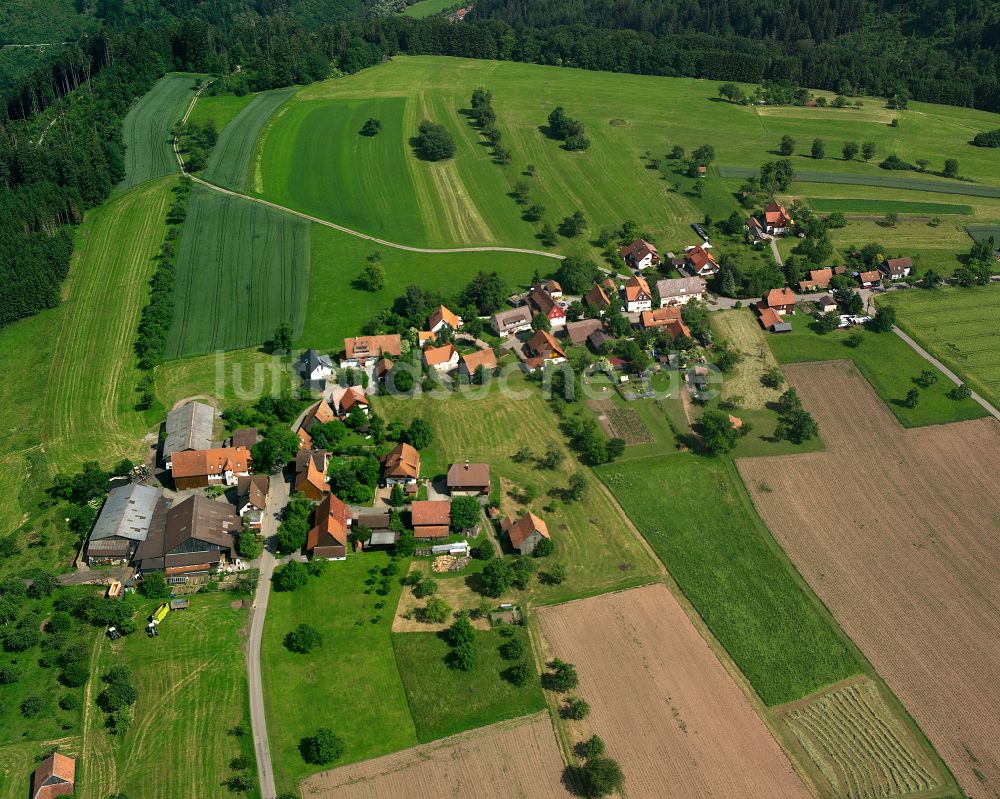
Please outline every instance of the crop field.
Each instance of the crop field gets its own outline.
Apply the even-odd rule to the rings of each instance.
[[[1000,426],[992,419],[906,430],[900,427],[860,375],[843,362],[786,366],[789,377],[821,428],[828,451],[789,458],[759,458],[739,461],[739,467],[760,512],[795,565],[914,718],[969,795],[991,795],[1000,792],[1000,720],[992,710],[1000,703],[1000,689],[992,665],[1000,655],[1000,553],[995,544],[996,519],[1000,517],[1000,480],[995,461],[1000,442]]]
[[[546,707],[538,678],[531,679],[525,686],[517,687],[501,677],[501,672],[513,664],[502,659],[498,647],[508,639],[500,637],[496,629],[475,631],[478,656],[476,666],[468,672],[449,668],[446,659],[452,648],[435,632],[406,632],[393,634],[393,647],[419,742],[427,742],[500,721],[541,711]],[[528,662],[532,662],[530,655],[531,647],[526,628],[515,628],[515,636],[524,644]]]
[[[241,199],[195,186],[191,196],[177,256],[174,320],[167,337],[166,357],[174,358],[253,346],[270,339],[279,323],[291,322],[296,335],[301,333],[309,281],[309,223],[296,217]]]
[[[257,143],[262,130],[277,110],[294,92],[293,87],[262,92],[257,95],[222,128],[217,142],[210,155],[203,177],[212,183],[241,192],[247,190],[252,176]],[[201,99],[195,107],[201,104]]]
[[[620,508],[589,470],[575,465],[558,429],[556,418],[534,387],[525,387],[519,372],[510,378],[510,388],[525,394],[520,399],[501,392],[495,384],[480,398],[453,396],[443,399],[380,398],[381,411],[388,419],[406,422],[420,416],[429,423],[435,436],[431,446],[422,451],[422,475],[445,474],[449,464],[467,459],[491,463],[494,479],[502,478],[514,487],[511,494],[520,494],[529,484],[537,489],[538,498],[526,506],[546,520],[556,549],[550,560],[559,562],[566,568],[567,578],[561,585],[546,585],[534,580],[528,597],[534,603],[550,603],[641,584],[656,579],[661,572]],[[569,473],[576,468],[587,480],[587,492],[581,502],[561,502],[553,513],[542,509],[550,502],[547,491],[566,487]],[[565,466],[557,470],[540,469],[532,462],[515,463],[511,456],[525,445],[539,457],[550,443],[563,453]],[[504,499],[505,508],[515,512],[526,507],[509,494]]]
[[[318,769],[304,762],[298,748],[301,740],[323,726],[331,728],[347,745],[341,763],[365,760],[417,744],[417,737],[393,651],[391,619],[402,586],[395,581],[389,594],[383,598],[363,586],[370,567],[382,568],[389,561],[385,553],[368,553],[330,564],[323,575],[311,578],[306,586],[293,593],[272,592],[262,641],[262,675],[269,737],[278,791],[292,791],[299,780]],[[290,652],[283,644],[284,636],[299,623],[309,623],[320,632],[324,644],[307,655]],[[289,713],[287,708],[310,708],[309,713]]]
[[[850,359],[901,423],[908,428],[980,418],[987,413],[971,399],[955,401],[946,395],[955,385],[940,372],[938,380],[928,388],[920,390],[918,405],[914,408],[905,407],[902,400],[914,385],[912,380],[924,370],[934,368],[896,335],[864,332],[862,341],[858,347],[846,347],[847,331],[841,330],[821,335],[809,329],[810,317],[798,313],[791,318],[793,329],[790,333],[767,336],[767,342],[780,364]]]
[[[1000,224],[971,224],[966,226],[967,233],[976,241],[981,241],[991,237],[995,240],[994,241],[1000,243]]]
[[[723,398],[742,397],[741,406],[749,408],[762,409],[770,402],[777,400],[781,393],[781,389],[773,389],[763,386],[761,379],[767,370],[777,366],[777,361],[769,348],[766,335],[749,309],[734,309],[712,314],[710,318],[713,330],[718,340],[726,340],[743,355],[743,360],[733,369],[732,373],[724,376],[720,393]]]
[[[683,592],[768,706],[792,701],[861,671],[861,666],[811,593],[800,583],[784,555],[758,517],[731,463],[683,453],[614,463],[596,470],[673,576]]]
[[[231,608],[232,597],[222,593],[192,596],[190,610],[170,613],[161,625],[159,637],[150,639],[141,630],[114,643],[102,637],[94,665],[97,675],[116,665],[127,664],[138,693],[131,729],[120,739],[112,738],[105,728],[105,715],[94,703],[102,684],[94,677],[90,685],[81,758],[77,766],[77,796],[81,799],[105,799],[110,793],[121,792],[147,799],[221,799],[231,795],[223,781],[233,773],[227,764],[242,751],[240,739],[226,732],[242,720],[247,693],[243,647],[248,610]],[[143,601],[138,615],[150,613],[158,602]]]
[[[538,622],[552,654],[577,666],[581,683],[575,693],[591,704],[587,726],[606,741],[608,754],[621,763],[629,796],[685,799],[697,796],[743,799],[811,796],[760,717],[665,585],[655,585],[538,610]]]
[[[593,409],[598,415],[598,419],[610,437],[615,437],[623,439],[627,445],[649,444],[655,440],[651,432],[635,409],[631,407],[619,407],[614,402],[607,400],[601,400],[592,402]]]
[[[150,179],[170,174],[176,171],[177,165],[172,146],[170,131],[174,124],[181,119],[197,88],[198,76],[184,73],[170,73],[158,81],[156,85],[133,105],[123,123],[123,139],[126,146],[125,159],[126,176],[118,187],[121,192]]]
[[[872,681],[864,679],[837,687],[788,710],[781,717],[826,790],[823,794],[843,799],[867,799],[871,797],[899,797],[915,794],[941,796],[942,780],[927,755],[887,704]]]
[[[980,394],[996,405],[1000,403],[1000,342],[997,337],[997,320],[1000,316],[1000,286],[991,285],[963,289],[943,287],[930,291],[893,292],[879,303],[891,304],[897,309],[900,326]]]
[[[829,198],[809,198],[808,202],[811,208],[818,213],[842,212],[848,214],[886,214],[892,212],[903,214],[916,214],[928,216],[957,214],[962,215],[972,215],[975,209],[969,205],[912,201],[901,200],[897,201],[890,200]]]
[[[548,714],[542,713],[526,718],[505,722],[380,758],[323,772],[302,783],[302,795],[322,799],[396,799],[401,796],[428,797],[434,796],[471,797],[478,799],[509,799],[513,797],[530,797],[534,799],[570,799],[573,795],[562,782],[564,765]]]

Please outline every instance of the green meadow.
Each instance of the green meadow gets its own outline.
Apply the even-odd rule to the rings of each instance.
[[[460,4],[453,0],[417,0],[419,1],[409,6],[402,12],[404,16],[415,18],[423,18],[444,12]]]
[[[253,101],[256,95],[252,94],[247,94],[239,96],[230,94],[211,95],[204,92],[198,99],[188,119],[189,123],[204,124],[210,120],[215,124],[216,130],[220,132],[248,105]]]
[[[842,212],[848,214],[886,214],[894,212],[900,214],[941,215],[957,214],[962,215],[972,215],[975,209],[969,205],[898,200],[853,199],[809,198],[808,203],[818,213]]]

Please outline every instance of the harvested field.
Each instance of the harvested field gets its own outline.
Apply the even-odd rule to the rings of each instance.
[[[573,795],[561,783],[564,766],[548,715],[541,713],[513,721],[505,722],[383,757],[317,774],[301,784],[302,796],[336,799],[396,799],[401,796],[417,799],[439,799],[443,797],[474,797],[478,799],[510,799],[514,797],[530,797],[534,799],[567,799]]]
[[[828,451],[789,458],[760,458],[738,462],[759,511],[798,568],[910,712],[970,796],[1000,795],[1000,689],[994,665],[1000,657],[1000,551],[995,542],[1000,510],[999,425],[992,419],[906,430],[899,426],[862,376],[844,362],[785,366],[786,372],[820,426]]]
[[[616,405],[610,400],[590,401],[591,408],[598,414],[598,421],[610,437],[623,439],[627,445],[649,444],[654,442],[654,437],[635,409],[627,407],[623,408]]]
[[[537,610],[537,617],[552,654],[575,664],[581,678],[577,693],[591,704],[588,726],[605,740],[609,755],[622,763],[629,799],[700,799],[755,799],[806,797],[810,794],[763,721],[664,584],[654,585]]]
[[[893,797],[932,791],[942,785],[941,778],[927,756],[891,710],[871,680],[843,685],[786,711],[781,717],[804,751],[804,758],[813,764],[827,784],[831,795],[845,799],[867,799],[871,797]]]
[[[769,389],[760,381],[767,370],[778,365],[768,344],[764,333],[750,309],[735,309],[711,314],[711,322],[717,338],[728,340],[743,355],[743,359],[723,381],[721,392],[722,398],[742,397],[741,406],[747,408],[764,409],[769,402],[777,401],[783,389]]]

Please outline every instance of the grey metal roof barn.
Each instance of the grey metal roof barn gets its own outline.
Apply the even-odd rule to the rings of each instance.
[[[162,493],[161,489],[149,486],[135,484],[116,488],[110,492],[91,533],[91,541],[114,537],[118,537],[141,541],[146,539],[156,505]]]
[[[163,457],[166,458],[173,453],[189,450],[203,450],[212,448],[212,437],[214,422],[218,414],[216,409],[204,403],[193,401],[168,412],[166,420],[166,438],[163,445]]]

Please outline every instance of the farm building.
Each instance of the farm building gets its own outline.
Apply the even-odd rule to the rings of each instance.
[[[168,576],[206,574],[214,570],[229,558],[235,545],[234,534],[242,529],[242,520],[234,511],[230,505],[196,494],[174,504],[167,512],[165,526],[151,530],[146,539],[140,543],[135,556],[135,564],[139,571],[164,571]]]
[[[461,357],[460,368],[460,375],[464,378],[470,380],[476,373],[478,369],[482,368],[492,373],[497,367],[497,361],[496,356],[492,348],[485,348]]]
[[[308,349],[302,357],[300,368],[303,379],[309,389],[320,391],[324,390],[326,382],[334,373],[333,362],[329,355],[322,354],[314,349]]]
[[[152,526],[156,524],[162,525],[165,519],[167,503],[163,498],[162,489],[136,484],[123,486],[111,490],[91,531],[86,551],[86,562],[91,565],[104,565],[130,562],[139,544],[146,539]]]
[[[624,285],[623,291],[624,295],[626,311],[630,313],[638,313],[644,311],[650,310],[652,306],[653,294],[646,279],[636,276],[632,276]]]
[[[660,256],[655,246],[643,239],[638,239],[619,249],[619,255],[626,264],[633,269],[639,270],[658,267],[660,263]]]
[[[462,327],[463,323],[462,318],[455,314],[442,304],[431,314],[428,320],[428,331],[436,335],[446,326],[452,330],[457,330]]]
[[[326,472],[330,458],[330,454],[324,450],[300,450],[295,457],[296,475],[294,487],[295,492],[301,492],[311,500],[318,503],[329,490]]]
[[[399,334],[390,334],[386,335],[366,336],[345,339],[345,347],[344,356],[339,364],[343,368],[351,368],[364,367],[370,362],[374,363],[384,356],[397,357],[401,354],[401,338]]]
[[[910,275],[913,268],[913,260],[909,257],[902,257],[898,258],[891,258],[884,261],[879,268],[890,280],[899,280]]]
[[[585,319],[568,323],[565,330],[572,345],[576,346],[585,344],[589,335],[603,328],[603,322],[598,319]]]
[[[239,478],[249,475],[252,458],[250,451],[242,447],[189,451],[173,453],[166,467],[170,470],[176,489],[180,490],[218,485],[235,486]]]
[[[690,277],[671,279],[664,279],[657,281],[656,286],[660,301],[660,307],[683,305],[693,299],[703,299],[707,292],[707,283],[702,277]]]
[[[527,294],[528,305],[534,313],[540,314],[548,319],[553,331],[566,325],[566,313],[549,292],[537,287]]]
[[[356,517],[354,525],[355,529],[364,528],[369,531],[369,537],[363,542],[364,548],[395,545],[399,535],[391,529],[391,517],[388,511],[373,511],[368,513],[361,514]]]
[[[815,306],[820,313],[835,312],[838,306],[836,302],[832,296],[827,294],[820,297],[815,300]]]
[[[546,523],[531,512],[527,513],[516,521],[508,514],[501,522],[501,529],[506,532],[514,549],[523,555],[530,555],[534,550],[542,538],[551,539]]]
[[[653,310],[644,311],[640,317],[640,323],[643,329],[665,328],[670,334],[672,339],[676,340],[681,337],[692,338],[691,333],[681,318],[681,306],[668,306]]]
[[[783,319],[777,312],[761,303],[756,303],[754,308],[758,315],[760,323],[765,330],[774,333],[791,332],[792,328],[791,324]]]
[[[597,355],[604,355],[609,346],[614,340],[602,330],[597,330],[588,337],[587,342],[590,349]]]
[[[260,530],[270,488],[270,480],[268,475],[253,475],[246,477],[240,477],[237,483],[237,510],[240,516],[249,527]]]
[[[424,365],[441,373],[447,373],[457,368],[459,361],[459,353],[450,342],[440,347],[426,346],[423,351],[423,359]]]
[[[240,428],[234,431],[229,441],[228,447],[242,447],[250,449],[259,442],[259,434],[257,428],[253,427],[247,428]]]
[[[39,764],[34,773],[32,784],[32,799],[52,799],[56,797],[70,795],[75,792],[75,776],[76,762],[74,758],[68,757],[57,752],[53,752]]]
[[[491,326],[495,333],[501,338],[530,329],[532,318],[531,309],[525,305],[514,309],[499,312],[493,315],[491,322]]]
[[[348,529],[351,525],[352,519],[348,507],[338,498],[332,494],[327,494],[316,510],[315,525],[308,534],[306,546],[307,553],[312,557],[330,560],[342,560],[346,558],[348,542]]]
[[[421,500],[411,503],[411,521],[415,538],[420,539],[439,538],[448,537],[451,520],[451,502],[444,500]]]
[[[403,485],[415,485],[419,477],[420,467],[420,454],[414,447],[405,443],[400,443],[382,458],[382,473],[384,485],[390,486],[398,484]]]
[[[174,453],[195,450],[212,449],[214,424],[219,412],[213,407],[204,403],[193,401],[167,412],[165,428],[166,435],[162,448],[162,455],[164,462],[168,462]]]
[[[476,496],[489,494],[491,482],[490,465],[486,463],[471,463],[467,461],[463,464],[459,463],[451,464],[447,474],[447,484],[449,492],[452,496]]]

